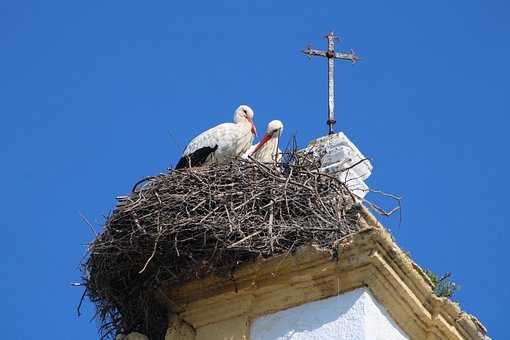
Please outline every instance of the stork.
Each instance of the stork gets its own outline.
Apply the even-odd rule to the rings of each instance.
[[[233,123],[224,123],[216,126],[204,132],[197,136],[188,144],[175,168],[179,169],[211,164],[223,164],[243,155],[247,151],[251,144],[256,133],[256,127],[253,121],[254,112],[248,105],[241,105],[235,110]]]
[[[267,126],[266,132],[260,142],[250,147],[244,156],[246,158],[249,156],[260,162],[265,163],[279,162],[283,154],[282,153],[278,146],[280,137],[283,130],[283,123],[278,120],[272,120]]]

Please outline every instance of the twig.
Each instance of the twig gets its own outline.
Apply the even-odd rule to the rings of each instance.
[[[240,240],[228,246],[227,247],[227,248],[231,248],[235,247],[240,244],[249,239],[261,233],[263,231],[261,230],[260,230],[256,232],[248,236],[247,236]]]
[[[394,211],[387,211],[351,192],[347,185],[334,176],[320,172],[321,160],[312,154],[300,154],[295,143],[292,151],[285,151],[285,163],[267,164],[243,160],[221,165],[179,170],[146,178],[150,183],[136,185],[130,196],[120,197],[116,209],[107,217],[102,233],[90,244],[88,255],[82,265],[83,286],[87,289],[85,294],[96,307],[102,338],[126,331],[138,331],[152,338],[160,338],[166,329],[166,321],[160,324],[156,321],[165,317],[164,308],[158,309],[158,301],[151,294],[162,287],[170,287],[211,274],[228,275],[241,265],[260,257],[268,257],[280,254],[287,256],[297,247],[309,244],[332,251],[338,242],[360,230],[358,202],[362,202],[382,215],[391,215]]]
[[[80,312],[82,304],[87,292],[88,288],[85,288],[85,289],[80,299],[79,303],[77,307],[77,316],[80,317],[81,315],[81,310]]]
[[[79,214],[83,221],[87,224],[94,235],[95,236],[97,237],[98,234],[93,226],[87,218],[80,212],[79,213]]]

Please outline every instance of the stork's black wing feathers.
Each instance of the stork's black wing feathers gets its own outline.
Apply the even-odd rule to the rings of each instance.
[[[205,163],[209,156],[213,153],[218,149],[218,144],[213,147],[207,146],[196,150],[192,153],[183,156],[179,161],[175,167],[176,170],[179,169],[199,166]]]

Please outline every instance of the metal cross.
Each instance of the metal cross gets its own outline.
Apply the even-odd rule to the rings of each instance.
[[[334,112],[334,63],[335,59],[348,60],[353,63],[361,59],[352,51],[349,53],[339,52],[335,52],[335,41],[339,41],[339,37],[335,36],[333,32],[331,32],[325,37],[328,42],[328,50],[326,51],[319,50],[309,47],[301,52],[310,57],[315,56],[325,57],[328,58],[328,118],[327,123],[329,127],[329,134],[334,134],[333,126],[336,122]]]

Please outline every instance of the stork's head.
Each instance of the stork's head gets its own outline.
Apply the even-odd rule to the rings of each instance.
[[[283,124],[281,121],[277,120],[272,120],[274,121],[269,122],[267,126],[266,132],[265,134],[252,153],[253,154],[254,154],[260,149],[269,141],[272,139],[279,139],[283,130]],[[277,141],[276,144],[277,146]]]
[[[234,117],[234,122],[237,123],[243,122],[247,121],[251,126],[251,130],[254,135],[258,134],[257,133],[256,127],[253,120],[254,113],[252,109],[249,106],[245,105],[241,105],[236,109]]]
[[[266,135],[269,135],[273,137],[279,137],[281,134],[283,130],[283,123],[279,120],[274,120],[270,122],[267,124]]]

